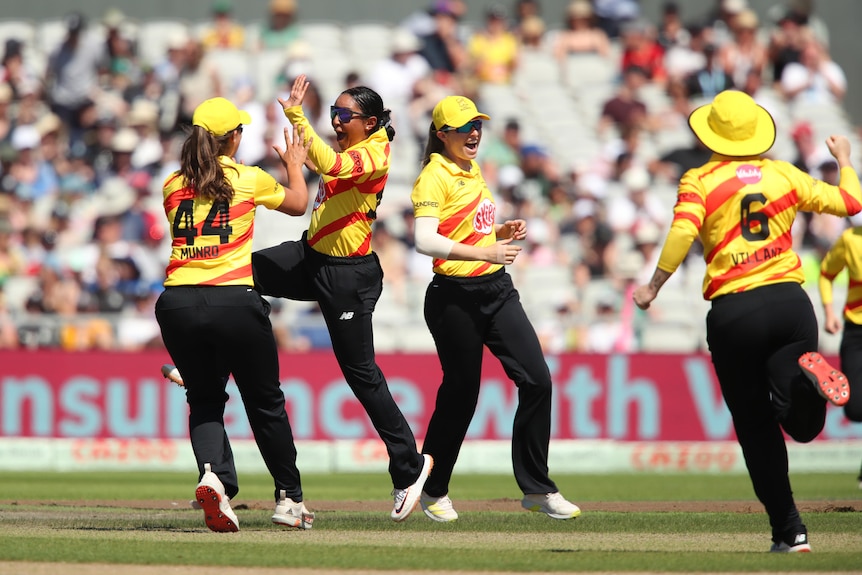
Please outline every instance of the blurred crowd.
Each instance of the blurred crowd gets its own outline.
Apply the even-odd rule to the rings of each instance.
[[[215,0],[199,22],[162,24],[160,36],[142,37],[144,26],[113,8],[96,19],[72,12],[49,34],[0,25],[0,222],[0,349],[58,347],[68,350],[135,350],[162,346],[152,307],[161,289],[170,241],[162,206],[161,183],[174,169],[193,109],[206,98],[224,95],[253,116],[245,130],[237,160],[282,174],[270,144],[279,140],[285,121],[276,99],[300,72],[313,80],[305,108],[323,138],[331,134],[326,108],[342,89],[361,83],[377,90],[394,113],[393,169],[373,240],[387,279],[376,321],[384,325],[412,322],[424,329],[419,308],[432,265],[413,250],[409,191],[435,103],[449,93],[467,94],[492,115],[480,145],[480,166],[498,202],[498,216],[528,220],[528,239],[511,272],[548,353],[650,350],[641,312],[631,306],[630,289],[652,273],[672,212],[677,177],[710,157],[688,133],[688,112],[726,88],[745,90],[772,113],[788,138],[774,154],[827,181],[837,178],[837,167],[823,145],[824,130],[839,129],[847,83],[843,70],[830,56],[828,30],[816,14],[813,0],[781,0],[766,14],[759,15],[742,0],[716,0],[707,17],[692,19],[676,1],[665,2],[659,21],[646,19],[636,0],[573,0],[562,15],[543,12],[541,0],[490,3],[471,27],[464,0],[438,0],[396,25],[380,24],[353,59],[324,57],[352,48],[339,40],[360,29],[348,23],[305,22],[298,0],[274,0],[253,24],[239,22],[237,1]],[[275,301],[273,321],[283,350],[296,351],[329,345],[314,309]],[[802,217],[794,238],[813,275],[821,255],[849,223],[830,216]],[[676,300],[669,288],[651,320],[703,322],[690,300]],[[703,269],[694,254],[674,280],[696,301]],[[272,242],[297,238],[302,229],[275,216],[259,222]],[[538,91],[547,84],[572,100],[559,110]],[[490,96],[513,93],[528,110],[508,110]],[[580,105],[581,123],[553,122]],[[572,73],[587,59],[600,63],[591,73]],[[833,115],[804,115],[811,109],[834,111]],[[534,130],[545,119],[553,133]],[[334,61],[357,63],[346,67],[322,65]]]

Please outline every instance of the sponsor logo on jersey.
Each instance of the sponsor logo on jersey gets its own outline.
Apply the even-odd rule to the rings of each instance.
[[[479,233],[487,235],[493,231],[493,227],[495,220],[496,208],[494,203],[488,199],[483,199],[477,208],[475,214],[473,221],[473,228]]]
[[[761,181],[762,177],[762,173],[759,167],[748,164],[743,164],[736,169],[736,177],[742,182],[746,184],[755,184]]]

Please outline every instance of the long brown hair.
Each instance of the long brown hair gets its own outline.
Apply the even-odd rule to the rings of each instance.
[[[227,150],[233,131],[221,136],[216,136],[200,126],[193,126],[190,134],[183,145],[180,156],[180,168],[178,172],[183,178],[186,186],[193,188],[196,196],[215,201],[225,200],[229,201],[233,198],[234,190],[226,177],[222,166],[218,160],[219,156],[224,154]]]
[[[424,168],[430,161],[430,157],[432,153],[443,153],[445,146],[444,142],[437,136],[437,129],[432,121],[430,125],[426,145],[422,157],[421,164]]]

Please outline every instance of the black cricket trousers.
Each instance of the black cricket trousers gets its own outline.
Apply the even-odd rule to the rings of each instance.
[[[811,301],[798,283],[779,283],[713,299],[707,318],[707,339],[717,377],[726,403],[732,416],[735,430],[755,492],[768,514],[774,539],[805,531],[793,498],[788,473],[788,456],[782,429],[797,442],[810,442],[822,431],[825,421],[826,403],[800,369],[798,359],[803,353],[818,350],[818,327]]]
[[[225,390],[230,374],[234,375],[260,453],[275,482],[274,496],[277,501],[280,489],[297,502],[302,500],[300,474],[296,465],[297,454],[280,384],[277,348],[269,318],[269,304],[249,286],[183,286],[166,288],[157,300],[155,311],[166,348],[183,377],[190,411],[189,420],[190,439],[201,477],[207,462],[224,485],[227,497],[234,498],[239,490],[232,450],[224,426],[224,411],[228,395]]]
[[[845,320],[843,333],[839,350],[842,372],[847,376],[850,387],[850,397],[848,403],[844,407],[844,414],[850,421],[862,422],[862,325]]]
[[[304,234],[301,240],[288,242],[252,253],[252,262],[256,288],[265,295],[297,300],[318,302],[329,332],[335,356],[347,383],[366,412],[386,447],[390,461],[389,472],[395,489],[404,489],[413,484],[419,476],[424,460],[417,450],[414,434],[391,394],[384,376],[376,362],[373,338],[372,315],[382,291],[383,272],[376,254],[353,257],[337,257],[324,255],[310,248]]]
[[[509,274],[502,269],[490,275],[474,277],[453,277],[436,274],[427,288],[424,309],[425,319],[436,345],[443,375],[423,446],[423,452],[432,455],[435,463],[425,487],[426,493],[437,498],[446,494],[457,457],[476,408],[479,394],[484,345],[499,359],[505,371],[518,388],[518,405],[514,418],[512,437],[512,463],[517,484],[524,494],[549,493],[559,491],[548,474],[552,387],[550,373],[535,331],[524,311]]]

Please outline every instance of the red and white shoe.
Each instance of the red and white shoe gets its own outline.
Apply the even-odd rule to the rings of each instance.
[[[818,352],[809,352],[801,356],[798,361],[803,373],[810,379],[821,396],[834,405],[843,406],[849,401],[850,391],[848,379],[842,372],[832,367]]]
[[[206,524],[209,529],[216,532],[235,532],[239,531],[238,519],[231,507],[223,485],[216,474],[211,471],[210,463],[206,463],[204,467],[205,471],[195,491],[196,501],[204,511]]]

